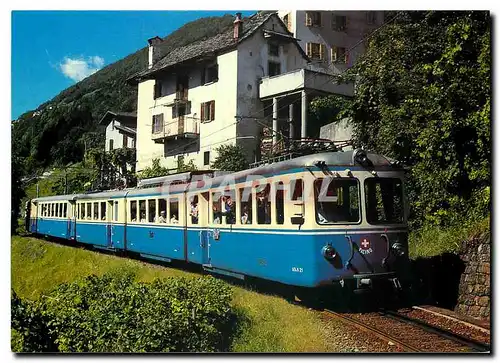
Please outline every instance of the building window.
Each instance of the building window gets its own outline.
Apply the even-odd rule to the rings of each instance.
[[[280,64],[279,62],[275,62],[269,61],[268,64],[268,73],[270,77],[277,75],[278,75],[281,73],[280,68]]]
[[[152,133],[158,133],[163,131],[163,114],[159,114],[157,115],[153,115],[152,126]]]
[[[210,102],[205,102],[201,104],[201,110],[200,112],[201,116],[200,118],[202,122],[213,121],[215,118],[215,101],[208,101]]]
[[[347,17],[345,16],[338,16],[334,14],[332,14],[332,29],[336,31],[345,31],[347,27]]]
[[[172,107],[172,118],[174,119],[176,118],[185,116],[187,113],[187,111],[186,104],[182,103],[178,104],[177,104]]]
[[[377,13],[373,11],[368,11],[366,14],[366,21],[368,25],[372,25],[376,23],[377,17]]]
[[[270,56],[279,57],[279,45],[275,43],[268,43],[268,53]]]
[[[321,12],[317,11],[307,11],[306,14],[306,26],[321,27]]]
[[[292,29],[291,18],[290,14],[286,14],[283,18],[283,21],[287,28],[289,32],[292,32]]]
[[[312,60],[324,60],[325,58],[325,49],[326,49],[324,45],[319,43],[307,43],[306,46],[307,56]]]
[[[209,65],[202,69],[202,84],[205,84],[214,82],[218,81],[218,65],[216,64],[211,64],[213,65]]]
[[[109,142],[109,151],[112,151],[113,149],[114,140],[112,139],[110,139]]]
[[[204,165],[209,165],[210,157],[210,151],[205,151],[204,154]]]
[[[162,82],[159,80],[155,80],[154,93],[154,99],[155,99],[159,98],[163,96],[162,93]]]
[[[122,147],[125,148],[129,147],[128,146],[128,139],[127,135],[123,134],[123,143]]]
[[[332,62],[341,63],[347,63],[348,58],[348,54],[346,48],[342,47],[332,47],[331,52],[331,56]]]

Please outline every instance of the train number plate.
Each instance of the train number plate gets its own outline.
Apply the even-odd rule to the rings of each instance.
[[[303,268],[299,267],[292,267],[292,272],[296,272],[301,273],[303,272]]]

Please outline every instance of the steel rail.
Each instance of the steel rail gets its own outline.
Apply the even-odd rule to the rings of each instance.
[[[343,315],[327,309],[323,311],[328,315],[335,317],[335,318],[346,322],[366,332],[368,332],[380,338],[385,341],[391,342],[408,352],[421,352],[421,350],[409,344],[403,342],[397,338],[391,336],[380,330],[370,326],[358,320]]]
[[[382,315],[390,318],[394,320],[414,325],[428,332],[433,333],[450,340],[468,347],[478,352],[490,352],[490,345],[473,340],[450,331],[448,331],[418,319],[411,318],[394,311],[388,310],[381,310],[380,313]]]

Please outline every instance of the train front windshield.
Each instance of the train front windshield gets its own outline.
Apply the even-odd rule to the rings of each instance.
[[[402,224],[404,221],[404,215],[403,188],[402,181],[398,178],[367,178],[364,183],[367,220],[369,224]]]

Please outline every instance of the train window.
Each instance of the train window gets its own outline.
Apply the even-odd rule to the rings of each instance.
[[[79,203],[79,213],[78,218],[81,219],[85,219],[85,207],[84,203]]]
[[[159,211],[159,215],[158,220],[159,223],[166,223],[167,221],[167,203],[166,199],[160,199],[158,200],[159,208],[158,206]]]
[[[240,217],[241,224],[252,224],[252,193],[253,195],[251,188],[241,188],[239,189],[240,195],[240,214],[239,219]]]
[[[118,221],[118,201],[115,201],[114,204],[114,208],[113,219],[114,221]]]
[[[53,203],[51,203],[51,217],[54,217],[55,215],[55,204]]]
[[[189,208],[190,208],[189,212],[190,214],[191,224],[198,224],[199,214],[199,205],[198,195],[194,195],[189,197],[190,204]]]
[[[137,222],[137,201],[131,201],[130,204],[130,221],[133,222]]]
[[[271,224],[271,213],[270,190],[270,184],[266,184],[265,186],[256,187],[257,212],[257,224]]]
[[[318,224],[345,223],[356,223],[360,221],[359,196],[359,184],[357,179],[351,179],[326,178],[315,180],[314,184],[316,207],[316,220]]]
[[[140,221],[141,223],[145,223],[146,221],[146,200],[140,200],[139,203],[139,211]]]
[[[64,203],[63,206],[63,217],[66,218],[68,217],[67,203]]]
[[[99,220],[99,204],[98,202],[94,202],[93,205],[93,220]]]
[[[154,221],[155,223],[157,219],[156,212],[156,201],[155,199],[152,199],[148,200],[148,222],[153,223]]]
[[[86,218],[87,220],[91,220],[92,218],[92,203],[88,202],[87,204],[86,202]]]
[[[303,180],[301,179],[294,179],[296,180],[291,180],[290,185],[291,186],[290,191],[290,199],[293,201],[302,200],[303,196]]]
[[[55,206],[55,217],[60,217],[60,203],[56,203]]]
[[[401,180],[396,178],[369,178],[365,180],[365,188],[367,220],[369,224],[380,224],[403,223],[404,217],[403,193]]]
[[[215,224],[221,224],[222,220],[222,204],[221,202],[222,196],[219,192],[216,192],[212,193],[212,223]]]
[[[276,220],[277,225],[278,224],[283,224],[284,222],[284,186],[283,182],[277,182],[275,185],[276,189],[275,196]]]
[[[106,219],[107,210],[106,209],[106,202],[101,202],[100,205],[100,216],[101,220],[105,221]]]
[[[177,198],[171,198],[169,201],[170,210],[169,221],[170,223],[175,224],[179,223],[179,215],[178,210],[179,206],[179,202]]]
[[[226,223],[229,224],[235,224],[236,222],[236,195],[235,190],[231,190],[229,191],[225,191],[224,196],[224,200],[223,198],[224,203],[223,207],[224,213],[226,217]]]

